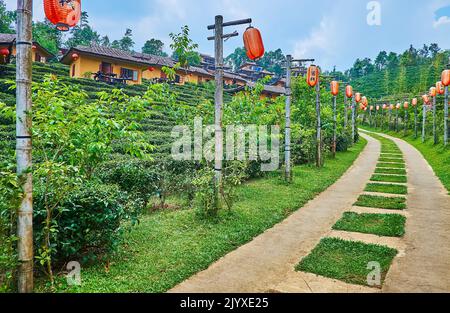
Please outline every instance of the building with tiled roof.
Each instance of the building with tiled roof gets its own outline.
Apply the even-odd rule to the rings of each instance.
[[[8,49],[9,54],[6,58],[0,57],[0,63],[9,63],[16,55],[16,44],[15,46],[16,38],[16,34],[8,34],[0,33],[0,49]],[[54,55],[42,46],[37,42],[33,42],[32,49],[33,53],[32,54],[32,62],[39,62],[46,63],[48,59],[54,57]]]

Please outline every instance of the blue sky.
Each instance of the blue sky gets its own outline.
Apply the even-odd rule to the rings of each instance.
[[[381,26],[370,26],[367,22],[367,16],[370,12],[367,8],[369,1],[365,0],[203,0],[82,0],[83,10],[89,13],[92,26],[102,35],[108,34],[111,39],[120,38],[127,27],[133,30],[136,44],[135,49],[139,50],[148,38],[158,38],[163,40],[168,48],[170,32],[178,32],[181,26],[190,25],[192,38],[199,44],[201,52],[212,54],[214,45],[205,38],[211,34],[205,27],[213,22],[215,14],[222,14],[226,20],[252,17],[254,26],[260,28],[265,42],[266,50],[281,48],[283,52],[292,54],[296,57],[316,58],[318,64],[327,69],[332,69],[335,64],[340,71],[350,67],[356,58],[369,57],[373,59],[380,50],[400,52],[408,48],[410,44],[420,47],[425,43],[437,42],[443,49],[450,49],[450,0],[379,0],[381,12]],[[229,53],[242,44],[241,38],[233,38],[225,43],[225,53]],[[43,20],[42,0],[34,0],[34,20]],[[8,9],[15,9],[16,0],[6,0]],[[230,32],[237,30],[242,33],[244,26],[227,28]]]

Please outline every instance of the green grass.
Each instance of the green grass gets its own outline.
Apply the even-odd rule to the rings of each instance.
[[[421,138],[414,138],[412,131],[408,131],[410,132],[405,136],[401,133],[389,132],[385,132],[386,134],[403,139],[413,146],[418,149],[431,166],[436,174],[439,178],[448,191],[450,191],[450,145],[446,148],[442,143],[442,137],[439,145],[434,145],[432,138],[428,135],[426,143],[422,143]],[[374,131],[378,131],[380,130],[372,129]]]
[[[387,209],[398,210],[402,210],[406,209],[406,199],[401,197],[386,197],[366,195],[361,195],[358,200],[355,204],[357,206],[374,208]]]
[[[342,218],[333,227],[334,230],[354,232],[392,237],[402,237],[405,233],[405,227],[406,219],[404,216],[396,214],[359,214],[352,212],[346,212]]]
[[[407,177],[405,176],[392,176],[386,175],[376,174],[372,176],[371,181],[379,182],[383,182],[402,183],[406,183],[407,181]]]
[[[407,173],[405,169],[400,169],[382,168],[376,168],[375,173],[380,174],[391,174],[402,175],[406,175]]]
[[[294,182],[290,185],[285,184],[278,174],[249,182],[238,187],[237,192],[238,198],[232,211],[223,210],[217,220],[202,219],[195,210],[162,211],[143,217],[140,224],[127,233],[125,241],[116,256],[112,258],[107,272],[104,263],[89,267],[82,266],[82,286],[60,290],[67,292],[96,293],[103,292],[164,292],[193,275],[209,267],[213,262],[246,243],[283,220],[338,180],[353,163],[367,142],[362,140],[347,152],[337,154],[337,159],[328,159],[322,169],[307,165],[294,168]],[[47,291],[44,285],[41,281],[36,290]]]
[[[380,157],[379,160],[379,162],[386,163],[395,163],[404,164],[405,162],[403,158],[394,158]]]
[[[397,163],[398,164],[386,163],[382,163],[382,162],[377,164],[377,167],[383,167],[394,168],[405,169],[405,164],[401,164]]]
[[[393,194],[406,195],[408,192],[407,186],[396,185],[378,184],[377,184],[372,183],[367,185],[365,191],[370,192],[375,192]]]
[[[383,283],[390,266],[394,258],[398,254],[397,250],[383,246],[361,243],[363,242],[355,242],[332,238],[324,238],[312,252],[297,265],[296,270],[312,273],[326,277],[340,280],[348,283],[362,285],[367,285],[367,276],[372,270],[367,268],[370,262],[378,262],[381,267],[381,283]]]

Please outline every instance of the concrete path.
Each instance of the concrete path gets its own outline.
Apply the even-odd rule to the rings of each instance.
[[[256,238],[251,242],[230,253],[212,265],[206,270],[197,274],[174,288],[169,292],[204,293],[210,292],[227,293],[238,293],[247,292],[251,293],[272,291],[289,292],[374,292],[373,289],[360,286],[355,286],[305,273],[295,273],[294,268],[318,243],[323,238],[330,234],[331,228],[342,215],[346,211],[355,203],[375,170],[376,164],[380,154],[380,143],[371,137],[361,135],[368,140],[368,145],[354,164],[335,184],[307,204],[284,221]],[[285,287],[287,282],[292,282],[294,289]]]
[[[396,143],[403,152],[408,170],[408,184],[409,194],[407,199],[408,215],[404,240],[406,248],[403,255],[396,258],[388,274],[382,292],[450,292],[450,197],[447,191],[419,151],[403,140],[383,135]]]

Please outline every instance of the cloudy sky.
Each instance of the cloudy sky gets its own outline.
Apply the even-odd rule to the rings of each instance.
[[[401,52],[412,44],[419,48],[425,43],[437,42],[442,48],[450,49],[450,0],[381,0],[377,1],[357,0],[188,0],[82,0],[83,10],[88,12],[92,26],[102,35],[107,34],[111,40],[120,38],[127,27],[134,31],[135,49],[139,50],[147,39],[158,38],[169,44],[168,33],[178,32],[181,26],[190,25],[192,38],[200,45],[200,52],[213,54],[213,44],[205,39],[212,34],[205,27],[213,23],[215,14],[222,14],[225,20],[230,20],[253,17],[253,25],[261,29],[267,50],[281,48],[285,54],[292,54],[296,57],[316,58],[318,64],[327,69],[332,69],[335,65],[340,71],[349,68],[355,59],[366,57],[374,58],[379,50]],[[43,20],[42,0],[34,0],[34,20]],[[242,44],[241,39],[233,38],[225,43],[225,53],[229,53]],[[16,0],[6,0],[8,9],[16,9]],[[236,30],[243,32],[244,26],[228,27],[229,32]]]

